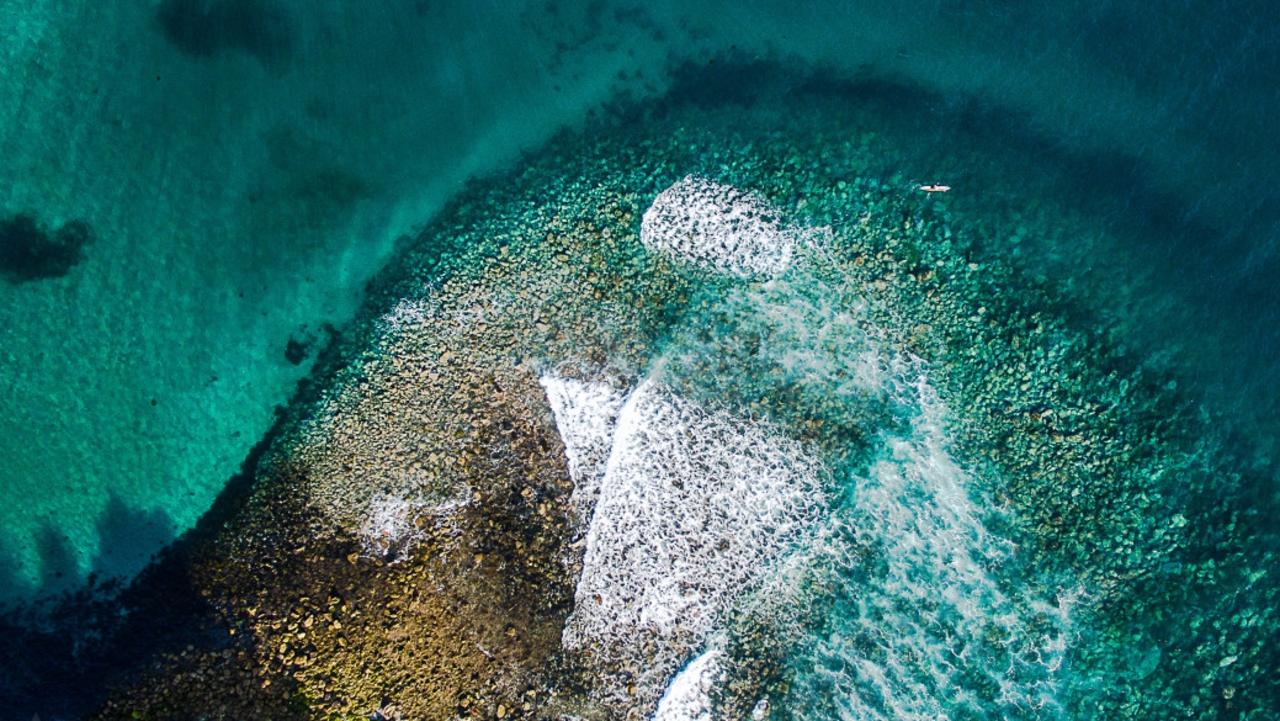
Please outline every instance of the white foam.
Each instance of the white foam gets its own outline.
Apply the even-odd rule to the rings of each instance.
[[[710,322],[694,322],[680,332],[661,365],[701,385],[734,384],[743,389],[784,384],[826,402],[865,406],[868,398],[897,392],[909,363],[897,354],[884,351],[878,329],[867,319],[863,302],[849,298],[806,272],[796,271],[787,276],[730,289],[707,316]],[[716,329],[708,334],[704,325]]]
[[[916,385],[920,412],[909,436],[889,439],[889,453],[856,484],[854,512],[846,521],[858,542],[876,550],[878,570],[849,589],[854,601],[812,649],[815,678],[809,679],[838,711],[848,717],[876,721],[945,718],[955,707],[968,707],[971,714],[1014,716],[1055,708],[1056,673],[1062,662],[1070,629],[1070,592],[1051,605],[1028,593],[1006,594],[991,572],[1009,559],[1014,550],[1010,543],[987,532],[966,487],[969,479],[947,451],[942,419],[944,411],[932,388],[921,379]],[[967,689],[966,678],[981,677],[999,693],[995,701],[982,700]],[[982,647],[996,638],[1008,659],[998,662],[982,657]],[[818,546],[813,553],[830,552],[831,548]]]
[[[417,328],[425,325],[433,320],[438,311],[425,301],[418,299],[403,298],[398,300],[391,310],[383,314],[378,320],[379,327],[385,332],[398,333]]]
[[[737,275],[775,275],[786,269],[791,262],[799,232],[784,227],[767,201],[761,196],[690,174],[660,193],[643,215],[640,236],[642,243],[650,249],[671,254],[687,261]]]
[[[879,422],[881,408],[912,419],[909,431],[885,431],[881,458],[854,479],[851,503],[833,512],[826,505],[823,464],[774,425],[701,405],[650,378],[620,408],[589,531],[584,567],[563,639],[566,648],[585,650],[606,669],[627,668],[634,689],[612,705],[645,709],[659,699],[657,719],[709,718],[711,693],[729,674],[727,660],[707,640],[732,629],[729,617],[768,623],[775,639],[804,657],[792,688],[798,702],[823,704],[832,716],[868,721],[941,720],[959,710],[976,717],[1053,716],[1060,667],[1069,644],[1071,592],[1050,603],[1035,589],[1004,586],[996,576],[1016,551],[1009,542],[988,532],[971,494],[972,479],[951,457],[944,425],[945,409],[925,377],[923,362],[890,349],[856,303],[802,269],[729,293],[723,315],[733,321],[680,334],[653,367],[675,387],[765,390],[778,378],[803,402],[815,397],[849,409],[847,423]],[[738,276],[778,275],[788,267],[806,231],[788,230],[760,197],[690,175],[658,195],[642,221],[641,240],[651,249]],[[840,611],[815,628],[814,617],[828,602]],[[619,697],[614,679],[603,679],[605,693]],[[677,675],[681,662],[702,653]]]
[[[607,383],[579,380],[551,372],[541,376],[539,380],[553,412],[557,428],[565,447],[570,476],[574,483],[573,503],[576,508],[585,515],[594,506],[610,452],[618,415],[626,398],[626,393]]]
[[[463,502],[459,497],[433,501],[393,494],[380,494],[371,498],[357,533],[367,553],[392,561],[404,558],[424,536],[429,524],[434,524],[460,507]]]
[[[709,408],[675,394],[656,381],[646,380],[630,395],[620,413],[599,496],[587,536],[583,570],[563,639],[567,649],[589,649],[596,658],[637,668],[636,697],[643,703],[652,703],[688,653],[704,643],[734,599],[820,515],[825,503],[820,462],[768,423]]]
[[[468,303],[446,306],[437,298],[416,299],[412,298],[402,298],[388,311],[382,314],[376,322],[382,343],[394,343],[398,338],[414,334],[430,334],[439,349],[445,350],[451,341],[462,341],[471,330],[485,322],[493,322],[504,308],[518,307],[521,301],[511,288],[499,288],[490,292],[483,303]]]
[[[711,694],[724,680],[725,652],[718,646],[713,646],[692,661],[674,678],[659,702],[652,721],[711,721],[713,708]]]

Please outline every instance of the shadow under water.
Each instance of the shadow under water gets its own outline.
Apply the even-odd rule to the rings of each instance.
[[[99,706],[110,690],[168,651],[189,645],[212,650],[244,645],[248,640],[231,638],[188,575],[189,552],[242,505],[253,468],[270,438],[259,443],[244,464],[245,470],[230,481],[214,506],[195,528],[173,541],[173,524],[163,511],[134,509],[113,496],[97,524],[100,550],[85,577],[66,538],[48,521],[39,532],[40,586],[25,597],[37,599],[0,606],[0,707],[15,718],[84,718]],[[130,549],[149,549],[165,547],[136,578],[124,583],[118,574]],[[9,554],[0,548],[0,586],[12,587],[21,582]]]
[[[84,580],[84,587],[50,602],[45,609],[9,609],[0,620],[0,706],[22,715],[61,716],[83,714],[96,707],[107,691],[166,650],[189,645],[213,649],[243,648],[248,641],[230,637],[190,577],[191,552],[246,507],[258,461],[281,428],[279,423],[258,443],[208,514],[129,585],[99,580],[122,566],[121,549],[159,546],[171,538],[173,525],[162,511],[139,511],[114,498],[97,524],[101,551],[90,565],[96,574],[80,580],[74,552],[52,523],[40,530],[40,582],[46,594]],[[714,71],[691,66],[677,73],[676,88],[660,106],[614,108],[617,113],[657,113],[693,104],[750,104],[763,84],[775,83],[788,101],[801,102],[832,95],[896,107],[899,114],[918,112],[934,134],[932,141],[979,132],[1059,170],[1057,178],[1105,197],[1121,196],[1133,225],[1154,227],[1181,245],[1201,244],[1221,233],[1178,210],[1186,204],[1150,190],[1142,180],[1148,175],[1140,162],[1123,156],[1088,156],[1067,152],[978,101],[957,102],[880,81],[851,82],[816,73],[799,79],[769,63],[722,62]],[[1190,507],[1180,522],[1191,525],[1184,548],[1147,583],[1134,584],[1169,621],[1147,621],[1149,635],[1170,634],[1170,648],[1191,658],[1198,650],[1178,646],[1176,624],[1212,607],[1229,616],[1233,603],[1249,608],[1265,608],[1275,589],[1260,586],[1227,598],[1223,588],[1271,562],[1266,552],[1276,538],[1273,469],[1232,458],[1240,474],[1230,482],[1204,477],[1151,486],[1176,498],[1167,507]],[[242,49],[264,60],[275,56],[260,47],[263,25],[274,26],[269,6],[248,0],[209,3],[196,0],[166,0],[158,19],[175,24],[170,39],[193,55],[209,55],[226,48]],[[1231,572],[1222,583],[1189,583],[1179,576],[1183,565],[1214,557]],[[327,359],[300,385],[294,403],[326,382],[337,356],[326,351]],[[217,40],[191,35],[208,24],[230,34]],[[1127,611],[1113,608],[1115,628],[1136,627]],[[1042,556],[1070,565],[1070,555],[1047,546]],[[13,565],[0,565],[0,584],[15,582]],[[1150,262],[1160,262],[1159,249],[1146,248]],[[1117,203],[1097,201],[1098,209],[1113,210]],[[1264,698],[1265,688],[1244,688],[1259,698]],[[371,307],[379,305],[377,290],[368,296]],[[1155,424],[1159,419],[1133,418],[1134,423]],[[1257,657],[1273,661],[1272,651]]]
[[[83,220],[71,220],[54,231],[47,230],[32,214],[20,213],[0,222],[0,277],[15,284],[64,276],[84,258],[83,248],[93,239],[92,228]]]
[[[233,50],[246,52],[268,67],[277,66],[290,55],[293,44],[293,31],[290,19],[282,7],[270,0],[165,0],[156,10],[155,19],[170,44],[192,57],[210,57]]]

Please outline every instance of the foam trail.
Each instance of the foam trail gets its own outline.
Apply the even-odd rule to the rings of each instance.
[[[566,626],[562,640],[569,649],[589,649],[604,669],[626,667],[639,669],[633,681],[636,698],[617,698],[617,703],[653,703],[683,660],[703,645],[737,595],[818,517],[825,504],[821,463],[767,422],[750,420],[724,410],[706,408],[649,379],[636,388],[620,411],[611,451],[587,537],[583,568],[575,598],[575,609]]]
[[[1053,718],[1057,712],[1055,674],[1062,661],[1070,628],[1071,593],[1051,604],[1030,593],[1004,591],[991,573],[1014,551],[1008,542],[988,534],[966,489],[967,476],[948,454],[942,422],[943,408],[930,386],[921,379],[916,385],[920,412],[908,437],[890,438],[886,455],[858,482],[846,532],[875,553],[874,571],[855,582],[847,578],[845,597],[832,611],[830,628],[812,641],[794,690],[798,697],[828,706],[815,715],[881,721],[949,718],[955,716]]]
[[[660,193],[642,216],[640,239],[646,247],[724,272],[741,276],[779,274],[791,264],[799,232],[784,227],[776,213],[761,196],[690,174]]]
[[[383,493],[372,497],[358,529],[358,534],[366,553],[391,561],[403,559],[422,538],[427,524],[438,524],[465,504],[465,497],[452,497],[431,501],[414,496]]]
[[[626,393],[604,382],[578,380],[553,372],[542,375],[539,381],[544,390],[565,448],[570,476],[574,483],[573,502],[578,511],[586,515],[594,507],[610,450],[618,415],[626,398]]]
[[[657,365],[671,386],[645,381],[622,406],[590,531],[584,569],[564,639],[567,648],[590,648],[604,668],[629,669],[638,696],[614,704],[641,709],[670,680],[655,719],[710,718],[713,689],[725,683],[733,664],[706,641],[715,634],[762,623],[772,630],[763,637],[787,646],[794,673],[783,708],[805,711],[805,717],[888,721],[957,718],[1055,718],[1056,678],[1069,637],[1071,593],[1047,603],[1036,589],[1004,586],[997,575],[1016,550],[1007,541],[988,533],[970,491],[971,480],[949,454],[943,408],[919,361],[888,350],[846,287],[829,285],[803,269],[731,292],[681,333]],[[786,272],[806,231],[786,228],[761,197],[690,175],[659,194],[642,221],[641,239],[647,247],[708,268],[750,279]],[[844,469],[851,493],[830,509],[818,478],[830,478],[828,468],[784,436],[777,420],[828,421],[836,438],[871,437],[873,462]],[[755,423],[694,404],[671,388],[702,390],[713,397],[776,399],[772,421]],[[867,456],[851,449],[831,462],[866,463]],[[678,675],[680,663],[697,655]]]
[[[713,646],[692,661],[675,677],[659,702],[652,721],[711,721],[713,711],[711,694],[724,680],[725,653],[719,647]]]

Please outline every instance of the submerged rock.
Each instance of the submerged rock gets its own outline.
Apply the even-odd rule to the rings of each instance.
[[[48,231],[32,215],[20,213],[0,222],[0,275],[13,284],[62,277],[83,260],[85,247],[93,238],[92,230],[86,222],[79,220],[69,221],[53,232]]]
[[[281,419],[231,509],[189,544],[179,565],[231,642],[174,650],[113,695],[101,718],[204,716],[454,718],[804,717],[1111,718],[1215,717],[1220,707],[1193,691],[1202,674],[1219,679],[1232,711],[1267,712],[1274,592],[1239,580],[1267,564],[1261,527],[1237,494],[1206,510],[1193,501],[1221,486],[1207,470],[1233,467],[1216,434],[1079,313],[1066,289],[1026,272],[995,228],[1018,227],[1017,240],[1089,226],[1085,214],[1045,201],[1035,210],[916,193],[904,137],[874,135],[892,114],[817,85],[785,90],[759,111],[675,104],[622,129],[607,122],[561,138],[504,176],[473,184],[372,285],[364,312],[326,353]],[[1167,639],[1140,678],[1108,671],[1127,663],[1130,639]],[[1237,602],[1249,611],[1202,621],[1206,609]],[[989,198],[1020,197],[993,172]]]
[[[291,20],[281,5],[273,0],[164,0],[155,9],[155,20],[168,41],[184,53],[197,57],[207,57],[231,50],[245,51],[269,67],[286,59],[292,50],[293,32]]]

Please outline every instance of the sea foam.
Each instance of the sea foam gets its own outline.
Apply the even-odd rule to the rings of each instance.
[[[768,422],[750,419],[676,395],[661,383],[648,378],[633,391],[621,409],[586,542],[585,556],[572,614],[562,635],[566,648],[587,650],[606,667],[633,667],[634,702],[653,703],[679,666],[719,627],[730,604],[760,571],[783,553],[820,514],[825,504],[822,463]]]
[[[1012,585],[1000,576],[1017,549],[987,529],[972,495],[973,478],[951,457],[945,408],[927,379],[924,363],[889,347],[848,288],[829,285],[812,272],[795,273],[732,290],[701,319],[678,331],[651,373],[630,395],[552,376],[542,381],[564,438],[572,475],[596,498],[573,612],[563,633],[564,646],[594,659],[605,703],[617,709],[654,708],[660,721],[713,718],[715,692],[733,675],[723,640],[740,631],[739,622],[764,623],[791,663],[789,707],[810,709],[812,716],[878,721],[976,717],[1052,717],[1056,709],[1057,674],[1067,650],[1073,591],[1048,602],[1042,589]],[[787,228],[761,197],[690,175],[659,194],[641,222],[644,245],[705,267],[752,280],[783,273],[807,231]],[[867,454],[836,452],[830,459],[788,437],[785,421],[818,417],[844,429],[839,437],[868,439]],[[758,396],[778,401],[768,420],[752,418],[694,398],[733,398],[745,403]],[[829,484],[835,476],[851,486],[835,500]]]
[[[595,503],[611,448],[614,430],[619,413],[628,394],[605,382],[581,380],[552,372],[541,376],[539,380],[553,413],[558,431],[564,444],[570,476],[574,484],[573,501],[580,513],[587,514]]]
[[[402,494],[382,493],[371,498],[366,512],[357,533],[366,553],[391,561],[402,560],[425,537],[427,529],[440,524],[453,513],[465,505],[465,497],[457,496],[449,498],[429,500]]]
[[[759,195],[693,175],[689,175],[662,191],[643,215],[640,238],[645,247],[723,272],[741,276],[778,274],[788,267],[795,251],[796,240],[802,232],[785,227],[767,201]]]
[[[710,721],[714,718],[713,713],[712,693],[724,680],[725,653],[718,645],[714,645],[692,661],[674,678],[659,702],[652,721]]]
[[[1045,601],[1029,589],[1007,589],[998,582],[994,571],[1007,562],[1015,550],[1009,542],[987,531],[968,489],[970,478],[950,456],[943,423],[945,409],[923,377],[916,382],[918,412],[909,435],[888,438],[885,454],[856,483],[854,506],[831,519],[859,545],[872,550],[875,562],[863,564],[863,571],[835,581],[841,600],[831,609],[829,628],[810,639],[793,686],[796,697],[809,699],[818,715],[881,721],[948,718],[956,716],[1053,718],[1057,710],[1057,678],[1071,632],[1069,612],[1077,591],[1060,592],[1054,602]],[[829,546],[813,551],[819,555],[834,550]],[[847,563],[830,564],[847,570]]]

